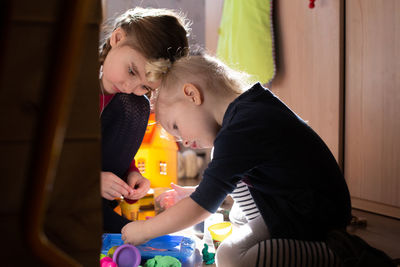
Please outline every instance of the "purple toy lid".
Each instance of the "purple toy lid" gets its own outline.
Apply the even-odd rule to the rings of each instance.
[[[115,250],[115,251],[113,255],[113,260],[116,264],[117,262],[118,267],[138,267],[141,261],[141,256],[139,250],[134,246],[129,244],[125,244],[120,246]]]

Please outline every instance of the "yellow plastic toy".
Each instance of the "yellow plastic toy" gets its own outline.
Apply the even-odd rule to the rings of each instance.
[[[222,223],[217,223],[210,226],[208,228],[209,231],[213,240],[214,245],[215,249],[217,249],[220,243],[232,233],[232,224],[229,222],[220,222]]]
[[[175,138],[166,132],[161,126],[156,123],[154,113],[151,113],[145,135],[141,145],[135,157],[136,163],[137,166],[143,176],[150,180],[151,184],[151,188],[162,187],[169,187],[171,182],[177,183],[177,165],[178,147]]]
[[[121,209],[121,214],[126,218],[132,221],[138,220],[139,214],[140,205],[139,202],[131,203],[124,200],[121,200],[119,204]]]

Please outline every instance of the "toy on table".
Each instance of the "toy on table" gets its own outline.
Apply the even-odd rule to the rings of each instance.
[[[215,263],[215,253],[212,253],[208,252],[208,245],[206,244],[204,244],[204,248],[202,250],[202,258],[206,265],[213,264]]]
[[[118,247],[119,246],[114,246],[110,247],[106,253],[106,256],[112,258],[115,251]]]
[[[140,207],[140,203],[136,200],[125,199],[121,199],[119,202],[120,207],[122,216],[123,216],[129,220],[134,221],[138,220],[139,211]]]
[[[110,257],[106,256],[104,257],[102,257],[100,261],[100,267],[118,267],[118,266]]]
[[[100,255],[101,261],[101,267],[138,267],[141,261],[141,256],[139,250],[135,246],[128,244],[122,244],[120,245],[116,245],[109,247],[107,252],[105,253],[106,250],[102,250],[101,257]],[[109,261],[116,265],[110,265]],[[104,263],[102,266],[102,261]]]
[[[226,238],[232,233],[232,224],[229,222],[220,222],[222,223],[217,223],[210,226],[208,228],[209,231],[213,240],[214,245],[215,249],[217,249],[221,242]]]
[[[182,265],[179,260],[173,257],[169,256],[155,256],[154,258],[147,260],[144,266],[147,267],[181,267]]]
[[[177,183],[177,160],[178,146],[174,137],[168,133],[156,122],[154,113],[151,113],[148,122],[144,138],[138,151],[135,157],[136,164],[141,174],[150,180],[151,188],[162,187],[169,187],[171,182]]]
[[[191,238],[183,236],[175,235],[166,235],[159,237],[155,238],[141,245],[136,246],[140,253],[142,259],[147,260],[153,258],[158,255],[165,256],[169,256],[174,257],[183,262],[189,259],[193,254],[195,250],[195,241]],[[103,236],[103,240],[102,249],[101,253],[106,254],[109,249],[115,246],[120,246],[124,244],[121,238],[121,234],[114,234],[105,233]]]
[[[141,255],[139,251],[135,246],[129,244],[125,244],[118,247],[113,254],[113,260],[118,266],[119,267],[136,267],[140,265],[141,259]]]

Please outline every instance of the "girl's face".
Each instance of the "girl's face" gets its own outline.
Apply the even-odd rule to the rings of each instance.
[[[104,61],[103,66],[103,72],[102,81],[104,89],[108,94],[123,93],[129,94],[132,93],[139,96],[143,95],[155,89],[160,85],[161,81],[149,82],[146,77],[145,67],[147,60],[142,54],[129,46],[123,44],[125,37],[123,32],[117,32],[114,34],[121,34],[118,36],[111,36],[110,43],[112,47]]]
[[[193,102],[191,102],[186,99],[182,99],[175,102],[170,105],[161,104],[158,108],[157,113],[157,120],[165,130],[182,142],[185,147],[189,147],[193,149],[212,148],[214,140],[218,132],[220,127],[211,114],[204,107],[204,105],[197,105]]]

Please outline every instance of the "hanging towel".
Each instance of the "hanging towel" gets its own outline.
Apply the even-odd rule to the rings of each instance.
[[[224,3],[219,32],[219,37],[217,49],[217,57],[219,58],[232,68],[246,72],[252,76],[253,82],[260,81],[263,85],[268,85],[274,77],[275,73],[274,44],[272,18],[272,0],[225,0]]]

